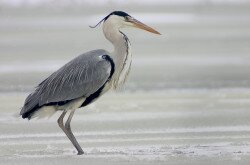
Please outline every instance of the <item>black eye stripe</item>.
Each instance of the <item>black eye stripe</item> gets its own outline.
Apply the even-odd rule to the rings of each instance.
[[[130,16],[130,15],[122,11],[115,11],[111,13],[107,16],[106,16],[104,20],[106,21],[109,17],[109,16],[114,15],[120,16],[125,18],[127,21],[127,17]]]
[[[116,15],[124,17],[129,16],[128,14],[122,11],[115,11],[110,14],[115,15]]]
[[[129,17],[127,16],[125,17],[124,17],[127,22],[129,19]]]
[[[115,15],[119,16],[124,17],[124,18],[127,22],[128,18],[129,17],[131,16],[126,13],[122,11],[115,11],[111,13],[104,18],[98,23],[94,26],[90,26],[88,27],[95,28],[96,27],[103,22],[105,22],[111,15]]]

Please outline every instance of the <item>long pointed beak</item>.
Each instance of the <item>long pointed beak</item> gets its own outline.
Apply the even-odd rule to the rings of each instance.
[[[155,34],[161,35],[159,32],[148,26],[137,20],[132,17],[129,17],[128,20],[128,22],[132,23],[134,27],[136,27],[147,31]]]

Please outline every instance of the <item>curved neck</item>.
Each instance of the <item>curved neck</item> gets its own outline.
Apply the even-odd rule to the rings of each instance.
[[[127,51],[127,46],[128,48],[127,41],[125,40],[125,36],[127,38],[119,29],[118,27],[113,25],[113,24],[109,22],[105,22],[103,25],[103,32],[107,40],[108,40],[113,44],[114,50],[113,55],[118,56],[124,55]]]
[[[113,22],[108,22],[106,21],[103,25],[103,32],[106,38],[113,44],[114,48],[114,50],[112,54],[115,65],[114,82],[115,82],[114,86],[116,87],[120,84],[124,83],[125,80],[129,70],[131,61],[130,44],[128,39],[126,35],[121,32],[118,27],[113,24],[111,23]]]

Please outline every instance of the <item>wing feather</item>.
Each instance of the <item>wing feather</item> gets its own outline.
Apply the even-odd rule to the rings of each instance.
[[[110,74],[111,66],[110,62],[101,57],[108,54],[105,50],[94,50],[96,51],[91,51],[77,57],[71,61],[49,76],[49,77],[39,84],[35,91],[29,95],[25,101],[24,107],[22,109],[20,113],[21,115],[25,113],[30,111],[38,105],[40,107],[46,104],[72,100],[81,97],[88,97],[102,87],[109,78]]]

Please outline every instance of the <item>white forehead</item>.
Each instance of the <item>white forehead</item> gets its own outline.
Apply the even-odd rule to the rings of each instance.
[[[123,16],[114,15],[110,15],[106,21],[113,23],[115,23],[122,24],[125,20]]]

